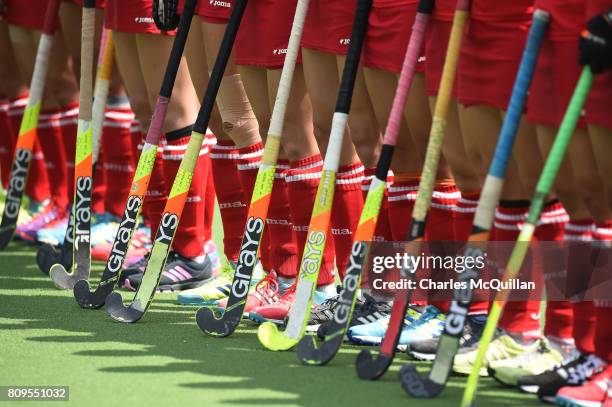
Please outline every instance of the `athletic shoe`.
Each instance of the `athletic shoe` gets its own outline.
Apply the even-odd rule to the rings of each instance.
[[[271,322],[278,325],[283,325],[285,320],[288,316],[288,314],[295,299],[296,289],[296,284],[294,284],[276,301],[256,307],[249,312],[248,318],[256,323]]]
[[[53,246],[58,246],[62,244],[64,240],[67,227],[68,227],[68,213],[65,217],[59,218],[40,229],[36,232],[36,236],[35,240],[40,243],[45,243],[49,244]]]
[[[200,263],[182,256],[175,251],[171,251],[161,276],[157,290],[161,292],[170,291],[179,291],[200,286],[204,284],[212,279],[212,266],[210,261],[206,255],[204,261]],[[127,277],[126,286],[129,282],[130,287],[137,289],[142,281],[144,273],[139,273]]]
[[[21,226],[31,221],[34,217],[50,208],[51,199],[47,199],[40,202],[36,202],[32,201],[27,205],[25,201],[30,199],[26,196],[24,196],[24,201],[22,202],[22,206],[18,215],[17,226]],[[6,202],[5,198],[3,198],[2,202]]]
[[[530,375],[537,375],[555,367],[563,362],[563,357],[562,353],[552,347],[546,338],[539,339],[539,347],[534,351],[521,354],[515,357],[491,362],[488,367],[488,374],[500,383],[507,386],[516,386],[518,377]]]
[[[434,339],[439,338],[444,329],[446,319],[446,315],[433,305],[429,305],[421,316],[413,323],[409,325],[405,324],[400,335],[398,345],[404,348],[414,341],[422,339]]]
[[[479,342],[486,322],[486,315],[475,315],[467,317],[462,336],[459,341],[459,348],[457,353],[466,353],[473,350]],[[409,344],[407,351],[414,359],[425,361],[434,361],[439,343],[440,337],[435,338],[428,338],[416,339]]]
[[[566,386],[580,386],[605,367],[606,363],[597,356],[581,354],[580,356],[557,367],[538,375],[523,376],[517,379],[517,384],[521,390],[530,393],[537,393],[538,397],[544,401],[553,402],[556,395],[559,389]]]
[[[113,242],[119,227],[120,218],[107,213],[103,214],[104,215],[95,214],[90,233],[90,245],[93,247],[105,242]]]
[[[495,361],[512,358],[521,354],[537,351],[539,345],[539,341],[534,341],[530,344],[524,345],[517,342],[509,335],[502,335],[491,342],[487,350],[481,367],[479,372],[480,376],[488,376],[487,369],[490,364]],[[458,374],[469,375],[473,368],[473,366],[478,350],[477,346],[473,351],[455,355],[453,366],[453,371]]]
[[[560,406],[567,407],[602,407],[606,401],[608,393],[612,387],[612,366],[609,365],[605,370],[595,375],[587,382],[580,386],[569,386],[560,388],[555,398],[555,403]]]
[[[39,212],[31,218],[29,222],[23,224],[17,227],[16,232],[17,236],[26,241],[33,242],[35,241],[37,232],[47,225],[52,223],[58,219],[65,217],[66,213],[65,209],[60,208],[54,204],[48,204]]]
[[[359,325],[348,328],[347,335],[350,341],[362,345],[375,346],[380,345],[386,333],[390,319],[390,315],[385,316],[385,317],[370,323]],[[404,320],[404,326],[408,326],[418,320],[422,314],[420,310],[416,307],[410,306]]]
[[[369,295],[364,293],[362,298],[357,298],[350,322],[349,327],[371,323],[382,319],[388,317],[391,311],[391,303],[384,301],[378,301]],[[311,314],[309,325],[310,331],[314,331],[315,327],[319,338],[324,339],[331,324],[333,319],[333,313],[340,297],[339,295],[329,299],[314,310]]]
[[[248,318],[251,311],[260,306],[267,304],[273,303],[278,301],[284,292],[280,293],[279,290],[279,282],[277,278],[276,272],[272,271],[264,278],[256,284],[254,288],[252,287],[246,299],[246,303],[243,312],[243,317]],[[223,312],[227,305],[228,298],[224,298],[219,300],[216,307],[219,312]]]
[[[119,287],[125,288],[131,290],[135,290],[135,288],[130,285],[128,278],[129,277],[139,274],[143,274],[148,262],[150,251],[148,251],[141,257],[131,265],[124,268],[119,277],[118,283]]]
[[[204,243],[204,252],[209,258],[211,262],[214,274],[216,274],[220,271],[221,267],[221,261],[218,252],[217,246],[213,240],[210,240]]]
[[[151,246],[151,243],[148,232],[139,227],[133,234],[127,254],[124,260],[124,266],[128,267],[135,263],[147,254]],[[112,241],[103,241],[91,246],[91,254],[92,260],[106,262],[114,244],[114,236]]]

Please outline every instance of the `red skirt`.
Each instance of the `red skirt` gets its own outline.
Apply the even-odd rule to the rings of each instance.
[[[152,0],[106,0],[105,27],[114,31],[126,33],[157,34],[163,33],[156,27],[152,17]],[[174,31],[169,32],[163,32],[164,34],[173,35]]]
[[[467,25],[465,34],[462,41],[457,79],[458,89],[458,101],[465,106],[476,105],[484,105],[503,110],[507,108],[531,23],[531,18],[523,21],[486,21],[470,20]]]
[[[610,101],[612,101],[612,71],[608,71],[601,74],[596,75],[588,97],[585,109],[586,113],[586,122],[589,124],[599,125],[608,129],[612,129],[612,110],[610,107]]]
[[[297,3],[297,0],[258,0],[249,2],[245,11],[235,43],[235,61],[237,65],[256,66],[271,69],[277,69],[283,66]]]
[[[232,4],[232,0],[200,0],[196,8],[196,14],[200,16],[205,21],[209,23],[220,24],[227,24],[230,17]]]
[[[306,48],[341,55],[345,55],[349,45],[356,4],[356,0],[311,0],[305,24],[302,40],[302,46]]]
[[[427,94],[430,96],[437,96],[441,77],[446,55],[446,51],[452,25],[452,22],[440,20],[432,19],[429,22],[426,38],[425,61],[426,83]],[[458,93],[457,80],[454,80],[452,96],[456,97]]]
[[[363,60],[364,66],[400,73],[410,37],[413,23],[417,12],[417,3],[399,6],[379,8],[374,6],[369,17],[369,25],[364,45]],[[425,48],[423,44],[422,52],[416,67],[416,72],[425,72]]]
[[[100,9],[104,9],[105,8],[106,0],[96,0],[96,8]],[[68,0],[82,7],[83,5],[83,0]]]
[[[42,30],[43,26],[46,9],[48,2],[47,0],[6,0],[6,6],[7,10],[6,14],[6,18],[9,24],[35,30]],[[59,28],[59,20],[56,28]]]

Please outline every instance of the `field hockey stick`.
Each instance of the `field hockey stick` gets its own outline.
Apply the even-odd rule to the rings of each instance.
[[[35,142],[40,111],[53,41],[53,37],[57,23],[59,0],[48,0],[42,31],[38,46],[33,73],[29,90],[30,92],[21,123],[15,151],[11,174],[6,195],[3,214],[0,226],[0,250],[5,249],[13,236],[16,229],[17,221],[21,207],[23,195],[26,185]]]
[[[465,23],[468,17],[470,4],[470,0],[458,0],[442,74],[438,96],[436,101],[427,150],[417,197],[413,211],[412,220],[407,241],[413,241],[422,240],[425,232],[426,220],[431,201],[446,124],[446,118],[451,96]],[[367,349],[360,352],[356,361],[356,370],[360,378],[372,380],[381,377],[389,367],[394,357],[410,298],[410,295],[399,291],[395,296],[388,328],[380,349],[377,359],[373,359],[371,352]],[[412,274],[413,270],[402,270],[402,274]]]
[[[516,78],[504,121],[500,133],[496,149],[479,203],[472,232],[471,242],[481,242],[488,240],[488,234],[493,222],[495,209],[500,197],[508,164],[524,108],[542,42],[547,30],[550,15],[542,10],[536,10]],[[455,291],[443,333],[440,339],[433,365],[427,377],[423,378],[417,371],[414,365],[405,365],[399,370],[400,383],[407,393],[414,397],[425,398],[435,397],[444,389],[452,368],[454,357],[458,350],[472,296],[472,289],[469,281],[478,275],[475,270],[466,270],[460,277],[460,281],[466,281],[466,289]],[[463,252],[465,256],[477,257],[485,254],[477,243],[468,245]]]
[[[426,28],[434,5],[434,0],[420,0],[404,60],[383,140],[383,144],[373,180],[369,187],[366,199],[355,234],[349,262],[343,282],[338,306],[334,311],[329,333],[319,347],[314,336],[307,336],[301,339],[296,348],[297,356],[304,364],[315,365],[322,365],[328,363],[336,354],[341,345],[351,319],[357,296],[357,292],[361,284],[362,270],[367,250],[367,242],[372,240],[383,200],[387,177],[399,132],[401,122],[409,91],[415,72],[425,35]]]
[[[88,279],[90,272],[90,240],[91,200],[93,184],[92,151],[93,146],[92,127],[93,75],[96,4],[95,0],[84,0],[82,10],[80,94],[74,177],[74,193],[72,209],[73,223],[72,233],[73,249],[73,269],[70,273],[61,263],[50,266],[49,274],[56,287],[67,290],[72,289],[76,281],[83,278]]]
[[[153,299],[169,254],[187,196],[209,122],[210,117],[224,72],[232,50],[233,46],[246,5],[248,0],[235,0],[232,10],[201,106],[184,156],[182,160],[168,198],[141,283],[138,288],[134,298],[128,307],[124,306],[121,295],[115,291],[106,298],[106,309],[108,313],[114,320],[129,323],[140,320],[150,305]]]
[[[551,150],[545,164],[536,187],[536,191],[532,199],[528,215],[516,242],[508,262],[502,281],[508,281],[518,275],[528,250],[540,216],[548,195],[557,176],[561,164],[565,155],[579,119],[593,81],[593,75],[589,67],[584,67],[571,99]],[[480,369],[482,365],[486,351],[492,339],[509,294],[509,290],[501,290],[497,292],[488,315],[472,370],[469,375],[461,404],[462,407],[469,407],[473,406],[478,385]]]
[[[222,316],[216,317],[209,308],[200,308],[196,315],[196,322],[202,331],[213,336],[228,336],[233,332],[240,322],[245,304],[245,299],[248,294],[248,290],[264,230],[269,206],[280,145],[283,133],[284,120],[296,63],[300,47],[304,24],[310,0],[299,0],[297,5],[274,107],[271,118],[261,165],[258,171],[249,208],[238,261],[227,306]]]
[[[112,39],[112,31],[104,29],[102,35],[98,60],[92,111],[92,162],[93,168],[92,173],[95,174],[95,170],[98,159],[100,142],[102,133],[102,129],[109,88],[110,73],[111,73],[114,60],[114,45]],[[73,241],[74,213],[71,208],[69,214],[68,224],[62,244],[59,250],[49,244],[44,244],[38,248],[36,259],[39,268],[43,273],[48,274],[51,267],[55,264],[60,264],[67,270],[72,267],[73,259]]]
[[[331,132],[327,152],[324,160],[322,176],[319,183],[310,221],[298,276],[295,297],[289,313],[286,328],[282,333],[276,324],[265,321],[258,329],[258,340],[269,350],[287,350],[295,346],[305,334],[324,251],[327,241],[330,237],[328,233],[331,219],[331,214],[336,181],[344,135],[346,127],[363,44],[367,33],[368,19],[372,5],[372,0],[359,0],[357,4],[349,46],[341,80],[331,127]]]
[[[77,302],[82,308],[99,308],[103,306],[107,296],[112,292],[119,278],[137,222],[154,167],[163,125],[188,35],[197,0],[187,0],[179,24],[169,57],[154,111],[144,144],[133,179],[123,215],[100,281],[95,291],[91,293],[89,282],[85,279],[78,281],[74,287],[74,295]]]

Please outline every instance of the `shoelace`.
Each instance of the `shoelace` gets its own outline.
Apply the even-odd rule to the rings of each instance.
[[[293,302],[293,298],[296,291],[297,285],[297,283],[294,283],[287,289],[285,293],[281,296],[279,301],[284,303],[289,302]]]
[[[600,359],[593,355],[590,355],[585,358],[584,362],[580,362],[575,366],[560,370],[565,372],[567,376],[566,378],[569,383],[574,384],[578,384],[583,382],[593,375],[593,372],[604,366]]]
[[[269,298],[275,296],[278,292],[279,287],[278,282],[276,278],[276,273],[270,273],[261,280],[256,284],[255,289],[263,298]]]

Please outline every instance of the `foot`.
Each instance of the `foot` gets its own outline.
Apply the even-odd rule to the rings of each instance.
[[[348,329],[347,334],[350,341],[361,345],[375,346],[380,345],[386,333],[390,318],[390,314],[370,323],[360,325],[356,325]],[[404,320],[404,325],[406,326],[416,322],[422,315],[421,311],[416,307],[410,306]]]
[[[481,367],[479,372],[480,376],[488,376],[487,368],[493,362],[512,358],[521,354],[538,351],[539,341],[534,341],[529,344],[522,344],[514,340],[511,336],[504,334],[491,342],[487,350]],[[453,371],[458,374],[469,375],[473,368],[478,350],[477,346],[476,348],[468,352],[455,355],[453,366]]]
[[[63,244],[66,231],[68,224],[68,213],[66,213],[65,216],[56,219],[37,231],[36,234],[35,240],[41,243],[45,243],[49,244],[53,246],[58,246]]]
[[[594,375],[591,379],[580,386],[568,386],[560,388],[555,398],[555,403],[560,406],[569,407],[603,407],[607,400],[609,402],[608,395],[612,388],[612,366],[608,364],[607,368],[598,374]]]
[[[594,355],[589,355],[581,354],[580,356],[557,367],[537,375],[518,377],[517,382],[520,389],[529,393],[537,393],[538,397],[544,401],[553,402],[558,390],[566,386],[579,386],[583,384],[595,374],[604,368],[606,364],[603,360]]]
[[[440,337],[444,329],[446,319],[446,315],[433,305],[429,305],[421,316],[414,323],[404,326],[400,335],[398,346],[404,348],[416,340],[428,339],[435,340]]]
[[[350,320],[349,327],[375,322],[387,317],[391,311],[391,303],[386,301],[378,301],[369,295],[364,293],[363,299],[358,298]],[[317,334],[322,340],[328,334],[328,330],[333,319],[333,313],[340,297],[338,295],[328,300],[319,306],[311,313],[311,317],[309,323],[309,327],[317,328]]]
[[[280,300],[280,298],[289,287],[280,286],[281,284],[277,278],[276,272],[272,271],[250,289],[243,312],[243,317],[248,318],[251,311],[258,307],[268,304],[274,303]],[[219,300],[216,307],[221,312],[223,312],[227,305],[227,298]]]

